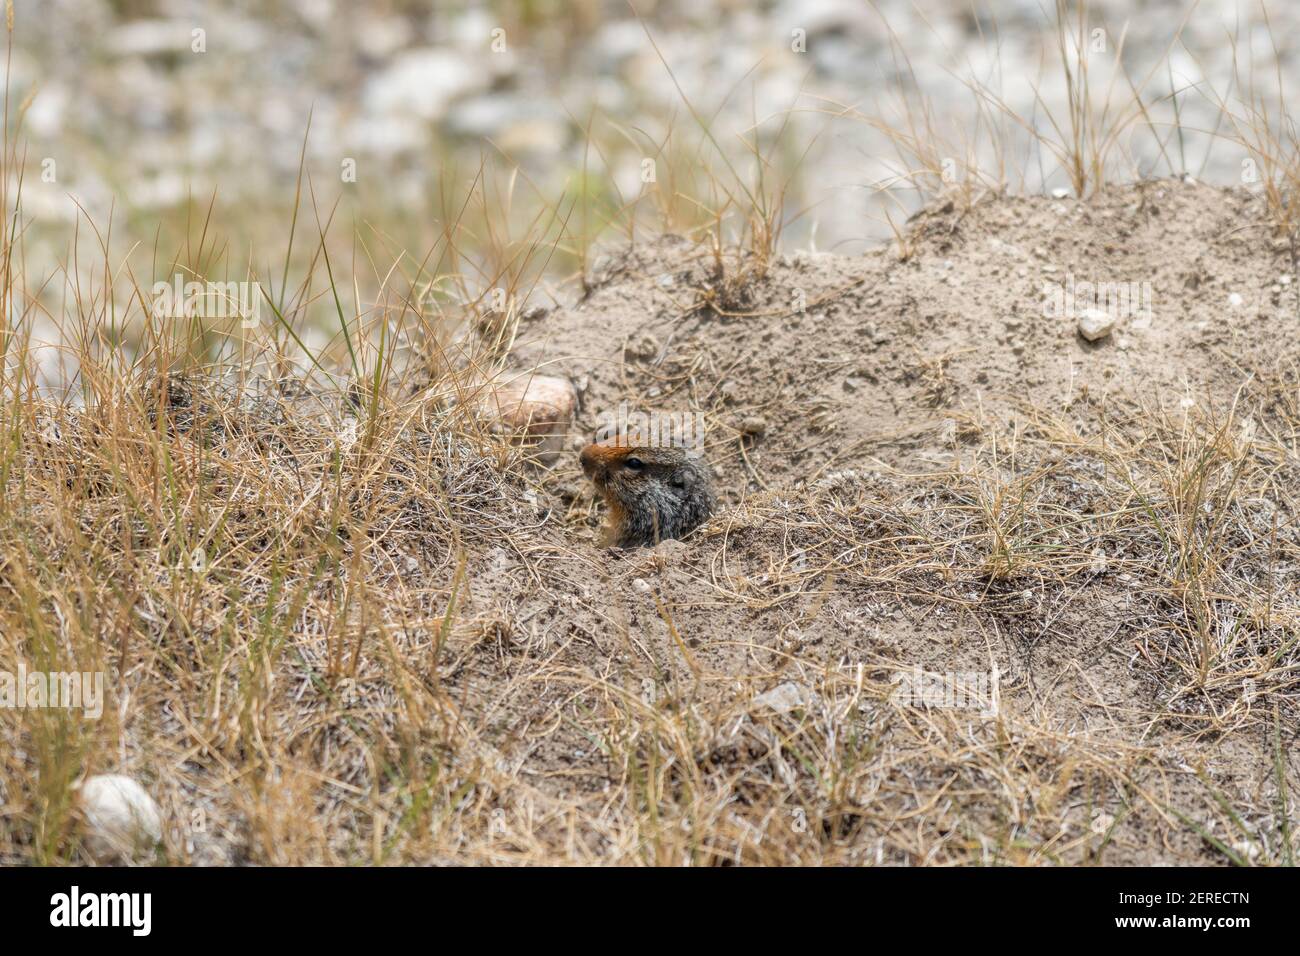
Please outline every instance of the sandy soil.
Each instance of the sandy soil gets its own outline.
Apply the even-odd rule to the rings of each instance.
[[[799,254],[769,264],[725,257],[721,275],[707,251],[671,236],[608,259],[584,301],[531,321],[514,356],[520,365],[570,376],[583,391],[575,448],[620,401],[644,410],[703,410],[725,503],[712,522],[688,540],[628,553],[595,548],[600,507],[569,454],[539,482],[544,521],[534,545],[511,555],[498,548],[472,562],[471,608],[506,624],[467,641],[458,694],[501,734],[503,751],[552,798],[604,794],[621,776],[577,716],[607,706],[610,694],[660,694],[696,737],[682,747],[697,763],[676,785],[712,787],[761,833],[775,816],[817,818],[823,840],[794,859],[903,862],[1028,860],[1201,863],[1259,854],[1216,809],[1219,798],[1267,817],[1283,773],[1296,786],[1297,691],[1293,634],[1298,588],[1295,514],[1298,306],[1291,248],[1275,242],[1252,195],[1162,180],[1116,191],[1091,203],[1043,198],[1005,199],[966,210],[931,208],[914,221],[905,259],[895,247],[857,258]],[[1096,344],[1079,337],[1074,316],[1044,317],[1044,295],[1068,280],[1150,283],[1152,309]],[[890,704],[898,671],[918,667],[937,673],[999,671],[1001,717]],[[1223,437],[1259,457],[1235,488],[1211,474],[1202,511],[1232,509],[1231,530],[1179,525],[1189,457],[1211,455]],[[1177,526],[1206,553],[1221,545],[1214,584],[1188,598],[1186,566],[1159,557]],[[1209,608],[1214,660],[1207,683],[1191,678],[1190,621]],[[1292,663],[1272,680],[1268,706],[1252,710],[1251,663],[1273,653]],[[814,730],[828,755],[857,740],[835,777],[798,745]],[[794,705],[755,717],[753,696],[781,686]],[[1273,594],[1267,620],[1257,620],[1262,593]],[[598,680],[606,691],[573,684],[576,675]],[[1230,622],[1255,621],[1245,641]]]

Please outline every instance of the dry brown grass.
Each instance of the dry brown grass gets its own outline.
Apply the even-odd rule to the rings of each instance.
[[[72,793],[82,775],[114,770],[138,776],[162,802],[169,825],[157,859],[172,863],[900,863],[1293,862],[1300,643],[1297,377],[1294,362],[1252,371],[1249,406],[1271,410],[1264,431],[1235,411],[1094,404],[1083,427],[1027,405],[1010,428],[973,416],[953,438],[956,464],[932,475],[837,471],[752,495],[716,517],[690,545],[610,558],[582,539],[591,515],[560,509],[521,449],[474,417],[475,391],[509,352],[550,253],[566,244],[585,265],[590,235],[558,200],[512,234],[514,186],[479,185],[445,212],[441,242],[419,258],[393,248],[377,230],[359,231],[342,250],[308,180],[294,226],[312,235],[264,303],[275,319],[249,337],[230,324],[164,323],[147,308],[149,283],[103,239],[97,285],[71,262],[62,325],[75,333],[81,403],[57,402],[35,388],[37,358],[23,332],[47,302],[22,272],[21,200],[5,193],[3,408],[0,471],[0,666],[105,672],[110,699],[99,722],[57,710],[0,710],[0,863],[85,863]],[[714,267],[714,285],[691,292],[690,309],[744,318],[747,284],[761,281],[780,232],[782,192],[754,138],[758,182],[716,177],[688,214]],[[936,670],[1000,668],[1002,706],[994,717],[896,702],[899,634],[923,634]],[[1079,195],[1104,187],[1109,124],[1081,97],[1053,144]],[[218,277],[226,263],[210,235],[172,257],[189,275]],[[1209,760],[1221,743],[1265,775],[1247,787]],[[302,345],[307,318],[325,310],[339,329],[324,349]],[[924,119],[899,135],[905,151],[937,160]],[[920,363],[935,404],[945,400],[945,361]],[[755,697],[788,682],[799,700],[787,709],[762,706]],[[730,625],[730,640],[701,642],[700,614]],[[1121,698],[1094,682],[1099,661],[1123,677]],[[656,615],[634,619],[629,595],[649,588]],[[857,656],[839,654],[834,635],[862,636]],[[118,347],[129,324],[141,343],[130,360]],[[1048,682],[1028,664],[1037,654],[1055,663]],[[683,579],[708,599],[673,600]],[[657,197],[680,213],[677,187]]]
[[[256,397],[190,373],[128,381],[93,409],[58,409],[30,396],[9,406],[0,541],[0,651],[48,669],[105,670],[111,694],[104,720],[89,723],[57,711],[3,711],[6,860],[50,863],[82,860],[69,789],[81,774],[122,768],[147,780],[173,821],[159,858],[172,862],[333,863],[359,862],[948,863],[1105,862],[1158,839],[1175,848],[1175,859],[1278,863],[1291,860],[1286,805],[1295,775],[1280,758],[1274,784],[1245,798],[1195,768],[1216,739],[1267,741],[1266,751],[1294,747],[1300,670],[1300,608],[1292,582],[1300,558],[1294,450],[1184,409],[1109,411],[1089,435],[1029,408],[1014,435],[966,447],[952,471],[925,477],[832,473],[802,495],[763,493],[714,521],[682,564],[648,554],[613,572],[612,592],[636,575],[663,589],[672,566],[711,586],[717,603],[762,614],[781,638],[745,637],[701,647],[673,604],[659,604],[668,640],[627,625],[609,596],[572,580],[591,560],[527,502],[528,472],[520,459],[435,388],[402,400],[384,393],[377,414],[288,389]],[[816,648],[827,632],[909,626],[985,635],[968,666],[999,657],[999,642],[1048,653],[1058,634],[1122,598],[1125,642],[1103,652],[1128,662],[1141,693],[1120,702],[1091,686],[1063,659],[1055,690],[1006,665],[997,718],[890,702],[904,660],[885,649],[833,663]],[[509,560],[533,581],[512,597],[481,591],[490,564]],[[755,706],[756,692],[787,681],[799,688],[802,703],[786,713]],[[629,653],[601,661],[575,651],[591,626]],[[1044,705],[1063,686],[1078,698],[1077,710]],[[537,628],[565,608],[570,626]],[[1069,714],[1089,714],[1087,734],[1068,723]]]

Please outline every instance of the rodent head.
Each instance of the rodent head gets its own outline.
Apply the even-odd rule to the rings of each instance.
[[[655,543],[660,540],[681,537],[708,518],[716,504],[712,473],[703,460],[675,447],[638,447],[614,444],[590,444],[581,451],[580,459],[584,472],[602,493],[610,510],[610,520],[607,544],[623,547],[633,547]]]

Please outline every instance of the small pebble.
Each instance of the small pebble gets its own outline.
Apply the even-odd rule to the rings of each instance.
[[[1083,310],[1078,319],[1078,331],[1081,336],[1088,341],[1093,342],[1100,340],[1110,335],[1116,327],[1116,319],[1111,315],[1099,309],[1091,308]]]

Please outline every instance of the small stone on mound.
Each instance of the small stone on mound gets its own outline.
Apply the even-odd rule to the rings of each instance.
[[[1114,330],[1117,324],[1116,319],[1109,314],[1099,309],[1091,308],[1084,310],[1080,315],[1078,321],[1078,332],[1087,341],[1094,342],[1109,336]]]
[[[785,714],[797,709],[807,709],[817,701],[817,695],[806,687],[791,681],[787,681],[755,697],[751,706],[751,710],[768,710],[778,714]]]
[[[555,460],[562,448],[562,440],[572,421],[577,401],[576,390],[566,378],[525,374],[506,382],[494,382],[486,385],[481,403],[482,410],[503,428],[536,445],[539,459],[545,464]]]

